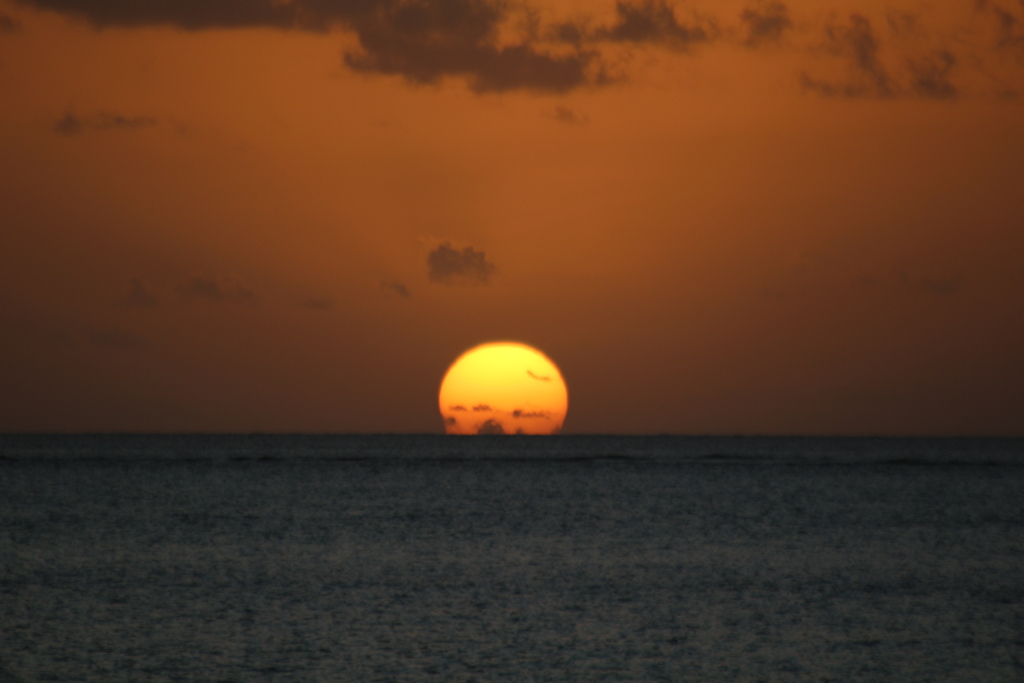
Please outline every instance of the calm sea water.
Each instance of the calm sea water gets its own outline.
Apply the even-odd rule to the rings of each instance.
[[[725,681],[1021,681],[1024,677],[1024,440],[615,437],[255,436],[0,436],[0,681],[88,680],[329,681]]]

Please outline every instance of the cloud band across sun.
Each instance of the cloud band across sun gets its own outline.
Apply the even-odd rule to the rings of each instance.
[[[446,434],[555,434],[561,432],[568,406],[568,396],[566,386],[558,369],[544,354],[526,345],[512,342],[497,342],[478,346],[462,354],[450,367],[443,380],[439,395],[439,406]]]

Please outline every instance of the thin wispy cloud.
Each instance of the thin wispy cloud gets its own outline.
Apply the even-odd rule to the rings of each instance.
[[[189,302],[198,301],[205,301],[219,303],[225,302],[252,305],[259,303],[259,296],[254,292],[231,278],[223,278],[219,279],[202,277],[195,277],[175,288],[176,293],[184,300]]]
[[[380,284],[382,290],[392,293],[407,299],[412,296],[408,288],[402,283],[395,281],[385,281]]]
[[[532,410],[516,409],[512,411],[512,416],[516,418],[525,418],[530,419],[534,418],[539,419],[545,419],[550,420],[551,418],[548,412]]]
[[[131,287],[129,293],[119,302],[123,305],[140,308],[153,308],[159,305],[160,301],[158,297],[149,290],[140,279],[134,277],[131,281]]]
[[[90,130],[99,131],[132,131],[147,128],[157,125],[157,119],[149,116],[129,116],[107,112],[100,112],[86,116],[79,116],[69,108],[62,116],[55,121],[52,127],[55,133],[66,136],[74,136]]]
[[[0,34],[11,33],[17,32],[21,27],[20,23],[12,17],[6,14],[0,13]]]
[[[556,121],[560,123],[571,125],[584,125],[589,123],[589,117],[568,107],[562,106],[556,106],[552,112],[548,116]]]
[[[785,32],[793,28],[793,23],[790,17],[788,8],[782,2],[768,1],[748,7],[742,11],[740,18],[745,30],[744,44],[749,47],[754,47],[769,43],[776,43],[780,41]]]

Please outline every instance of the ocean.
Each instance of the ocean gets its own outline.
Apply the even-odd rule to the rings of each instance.
[[[0,437],[0,681],[1024,681],[1024,440],[735,437],[501,437],[234,435],[4,435]]]

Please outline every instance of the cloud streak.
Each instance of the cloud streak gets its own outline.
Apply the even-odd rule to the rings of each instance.
[[[140,279],[134,277],[131,281],[131,288],[128,294],[120,303],[127,306],[142,308],[153,308],[159,305],[159,298],[149,291]]]
[[[529,411],[521,409],[514,409],[511,415],[516,418],[525,418],[523,419],[536,418],[550,420],[551,418],[547,412],[543,411]]]
[[[107,131],[133,131],[157,125],[156,118],[145,116],[128,116],[107,112],[100,112],[93,115],[82,117],[77,115],[70,109],[52,125],[54,132],[66,136],[73,136],[78,135],[88,130]]]
[[[391,292],[403,298],[407,299],[411,297],[411,293],[405,285],[401,283],[393,281],[381,282],[381,288],[382,290]]]
[[[219,303],[224,302],[252,305],[259,303],[259,297],[256,293],[237,282],[231,279],[218,279],[195,277],[174,289],[182,299],[189,302],[198,301],[206,301]]]
[[[589,123],[589,119],[585,114],[581,114],[568,107],[561,106],[557,106],[549,116],[557,122],[570,125],[585,125]]]

